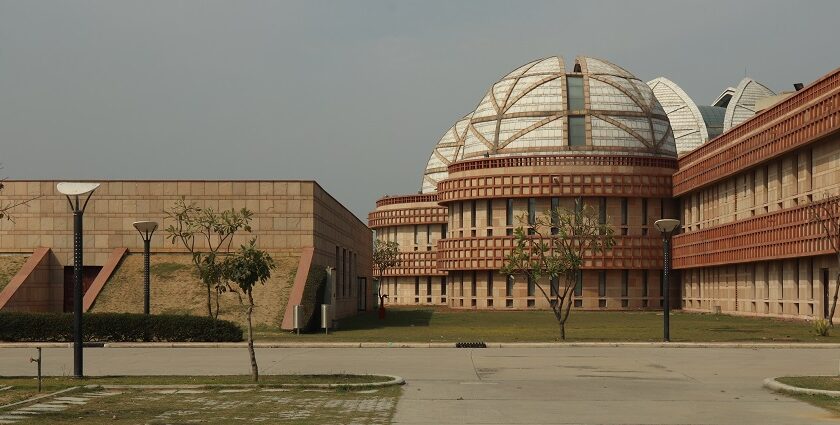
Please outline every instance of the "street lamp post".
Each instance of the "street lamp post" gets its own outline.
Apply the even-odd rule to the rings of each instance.
[[[139,221],[132,224],[139,232],[144,243],[144,315],[150,315],[150,244],[152,236],[158,226],[158,222],[148,221]]]
[[[74,332],[74,378],[83,378],[83,319],[82,315],[83,303],[83,214],[93,191],[101,185],[96,183],[62,182],[57,184],[56,188],[59,193],[65,195],[73,212],[74,224],[74,245],[73,249],[74,267],[74,290],[73,294]],[[85,194],[84,201],[80,200]]]
[[[663,339],[666,343],[670,341],[670,325],[669,321],[670,307],[670,293],[669,295],[671,264],[671,240],[673,233],[680,224],[680,221],[675,219],[661,219],[654,222],[655,227],[662,233],[664,244],[664,262],[663,285],[663,312],[664,330]]]

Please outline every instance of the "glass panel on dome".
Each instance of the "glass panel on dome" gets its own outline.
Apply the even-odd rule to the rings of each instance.
[[[569,146],[583,146],[586,144],[585,139],[585,120],[583,116],[571,116],[568,118],[569,122]]]
[[[567,77],[568,107],[569,110],[584,110],[584,98],[582,77],[569,76]]]

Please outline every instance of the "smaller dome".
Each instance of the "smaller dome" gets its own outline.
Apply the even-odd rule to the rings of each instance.
[[[697,105],[684,90],[672,81],[664,77],[659,77],[646,83],[651,89],[667,115],[673,131],[678,154],[688,153],[722,133],[723,122],[726,109],[722,107],[713,106]]]
[[[438,182],[448,177],[448,167],[451,163],[455,162],[464,144],[470,118],[473,114],[468,114],[455,123],[450,129],[445,132],[435,147],[428,161],[421,184],[421,193],[436,193]]]
[[[740,124],[755,115],[757,101],[763,98],[775,95],[774,92],[762,84],[750,78],[744,78],[739,84],[727,105],[725,114],[723,132]]]

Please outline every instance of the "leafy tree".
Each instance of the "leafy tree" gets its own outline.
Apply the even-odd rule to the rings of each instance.
[[[515,244],[511,253],[507,255],[501,273],[507,276],[514,275],[523,275],[530,278],[548,302],[560,326],[560,338],[565,341],[566,335],[565,328],[573,302],[574,292],[586,256],[594,255],[609,249],[614,245],[613,230],[609,224],[600,222],[597,212],[590,205],[583,205],[579,199],[573,212],[561,208],[536,216],[530,224],[526,216],[519,216],[520,225],[514,231]],[[549,288],[544,285],[543,278],[548,280]]]
[[[383,283],[383,274],[390,268],[400,265],[399,253],[399,244],[395,241],[385,241],[377,239],[374,243],[373,250],[373,264],[378,273],[377,279],[378,281],[378,293],[380,310],[384,310],[384,299],[388,297],[382,291]]]
[[[222,276],[229,281],[235,283],[239,289],[231,288],[231,292],[241,293],[247,296],[247,307],[248,345],[253,381],[257,382],[259,376],[253,341],[252,313],[255,306],[252,291],[257,282],[262,284],[271,277],[271,271],[275,268],[275,264],[271,256],[266,252],[256,248],[256,237],[246,245],[242,245],[238,251],[224,259],[221,265]],[[240,294],[240,303],[242,299]]]
[[[823,237],[829,241],[829,246],[835,255],[838,268],[829,315],[827,318],[829,326],[833,328],[833,320],[838,300],[838,291],[840,291],[840,195],[829,196],[827,195],[823,200],[810,203],[808,207],[811,222],[818,223],[823,233]]]
[[[250,222],[254,214],[246,208],[238,210],[232,209],[219,212],[209,208],[200,208],[194,203],[189,204],[182,198],[172,207],[164,212],[167,219],[174,222],[165,228],[167,239],[173,244],[180,243],[191,255],[198,276],[206,288],[208,317],[217,318],[219,313],[219,296],[226,291],[227,287],[222,280],[222,271],[217,260],[220,254],[228,253],[235,234],[240,231],[251,232]],[[215,293],[215,312],[213,306],[213,297]]]

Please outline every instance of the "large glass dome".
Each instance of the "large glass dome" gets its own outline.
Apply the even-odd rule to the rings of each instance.
[[[676,148],[672,131],[667,116],[648,85],[617,65],[596,58],[578,57],[571,71],[567,72],[562,57],[553,56],[525,64],[502,78],[490,88],[466,123],[462,149],[457,149],[456,161],[495,156],[567,154],[571,153],[644,156],[676,158]]]

